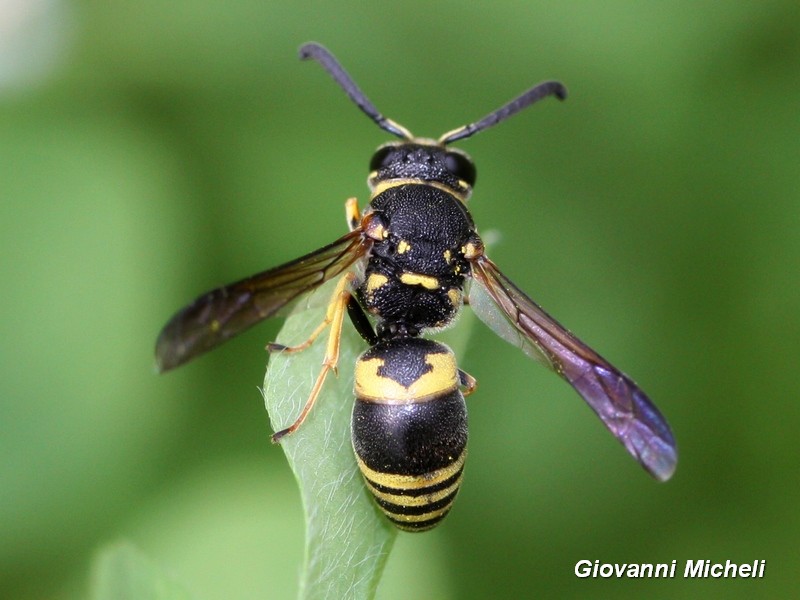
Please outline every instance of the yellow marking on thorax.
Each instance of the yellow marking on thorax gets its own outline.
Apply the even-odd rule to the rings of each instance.
[[[440,182],[414,178],[395,178],[379,182],[371,186],[372,191],[371,200],[387,190],[391,188],[406,185],[422,185],[436,188],[455,197],[464,204],[467,200],[470,192],[468,185],[465,189],[459,190],[454,189]]]
[[[379,375],[379,370],[384,364],[384,358],[374,358],[357,361],[355,371],[355,392],[356,396],[370,402],[390,404],[402,404],[429,401],[457,388],[458,384],[458,373],[454,355],[447,353],[430,353],[425,358],[426,363],[432,367],[430,371],[422,375],[407,387],[385,376]]]
[[[435,290],[439,288],[439,280],[435,277],[421,274],[405,272],[400,275],[400,281],[406,285],[420,285],[430,290]]]
[[[478,246],[472,242],[468,242],[466,245],[462,246],[461,251],[465,259],[469,260],[473,260],[477,258],[483,254],[483,248]]]
[[[376,290],[385,285],[389,281],[387,276],[379,273],[371,273],[368,277],[366,283],[366,290],[367,294],[372,294]]]
[[[462,295],[461,291],[457,288],[452,288],[448,290],[447,295],[453,307],[456,308],[460,307],[462,302]]]

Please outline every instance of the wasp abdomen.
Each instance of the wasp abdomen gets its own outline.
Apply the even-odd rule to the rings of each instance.
[[[380,508],[395,525],[407,531],[423,531],[434,527],[449,511],[460,486],[466,453],[467,435],[466,405],[459,389],[458,372],[454,355],[446,346],[429,340],[417,338],[398,338],[379,342],[360,357],[356,366],[356,401],[353,412],[352,439],[359,466],[370,490]]]

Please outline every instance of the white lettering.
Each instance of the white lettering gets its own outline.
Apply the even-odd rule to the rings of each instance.
[[[575,564],[574,569],[575,576],[581,578],[591,577],[596,578],[656,578],[660,577],[665,578],[674,577],[677,560],[674,560],[670,563],[602,563],[598,560],[591,561],[583,558]]]
[[[713,563],[709,560],[687,560],[684,571],[684,578],[714,578],[763,577],[766,560],[755,560],[752,564],[746,563],[736,563],[728,559],[723,563]]]
[[[591,576],[591,567],[592,563],[588,560],[581,560],[576,563],[575,568],[575,575],[580,578],[583,578]]]
[[[706,561],[702,560],[696,561],[688,560],[685,567],[684,574],[684,578],[699,577],[703,577],[703,568],[705,565]]]
[[[727,560],[725,565],[723,577],[737,577],[739,565],[731,562],[730,560]],[[731,573],[729,576],[729,569],[731,569]]]
[[[667,563],[603,563],[599,560],[582,559],[575,563],[574,570],[575,576],[581,578],[626,578],[630,579],[641,578],[675,578],[677,559]],[[751,563],[737,563],[727,558],[724,562],[712,563],[709,559],[686,560],[683,573],[683,578],[763,578],[767,561],[763,559],[756,560]]]
[[[655,572],[655,577],[674,577],[675,566],[676,564],[676,560],[674,560],[670,563],[660,563],[656,565]]]

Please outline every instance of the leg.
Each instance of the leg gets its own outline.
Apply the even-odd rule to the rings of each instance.
[[[272,437],[273,443],[278,443],[281,438],[294,432],[300,427],[312,408],[321,390],[328,372],[332,370],[336,373],[339,355],[341,334],[344,314],[348,303],[351,297],[349,286],[354,277],[351,272],[342,277],[337,285],[328,308],[323,324],[314,331],[311,338],[300,346],[307,347],[327,325],[331,325],[326,351],[321,370],[316,380],[309,397],[297,419],[288,427],[275,433]],[[297,346],[292,349],[301,348]]]
[[[298,345],[292,346],[287,346],[275,342],[271,342],[266,346],[267,352],[279,352],[294,353],[302,351],[310,347],[320,334],[331,324],[333,316],[332,308],[338,297],[342,286],[348,287],[354,279],[353,273],[350,273],[343,276],[336,288],[330,302],[324,319],[310,335],[308,339]],[[350,310],[349,303],[357,301],[348,292],[348,311]]]
[[[460,384],[464,387],[463,391],[464,397],[468,396],[474,392],[477,387],[477,380],[473,377],[464,371],[460,369],[458,369]]]
[[[347,305],[347,310],[351,321],[359,335],[371,346],[375,345],[378,341],[378,337],[372,325],[363,309],[359,303],[355,296],[351,295]]]
[[[330,323],[329,314],[327,313],[325,318],[316,329],[312,332],[307,340],[295,346],[287,346],[274,342],[269,343],[266,348],[268,352],[280,352],[293,353],[302,351],[309,347],[316,339],[319,335]]]
[[[350,231],[354,230],[359,226],[361,219],[357,198],[352,197],[347,200],[345,205],[346,211],[346,218]]]

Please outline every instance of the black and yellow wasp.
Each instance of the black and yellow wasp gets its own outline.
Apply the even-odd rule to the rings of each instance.
[[[504,275],[487,256],[467,206],[477,175],[471,158],[447,145],[490,127],[546,96],[566,97],[565,86],[555,81],[542,82],[481,120],[446,133],[437,140],[415,137],[405,128],[380,114],[332,55],[320,45],[311,42],[300,49],[300,58],[317,60],[357,106],[381,128],[401,139],[381,146],[372,157],[368,182],[371,192],[369,205],[361,212],[354,197],[345,203],[350,232],[327,246],[281,266],[206,293],[175,314],[160,333],[155,351],[160,371],[170,370],[217,346],[264,319],[272,317],[295,300],[329,280],[339,278],[324,320],[305,343],[289,348],[272,343],[270,350],[299,351],[309,346],[326,328],[331,327],[322,368],[306,404],[293,424],[273,435],[274,442],[299,428],[313,406],[328,372],[337,367],[340,338],[345,312],[369,347],[356,362],[352,439],[357,461],[369,488],[383,512],[400,528],[418,532],[435,526],[448,512],[461,484],[467,439],[466,395],[475,388],[475,380],[460,369],[450,348],[422,336],[448,325],[466,302],[496,333],[554,371],[572,385],[626,449],[655,479],[666,480],[673,474],[677,458],[675,442],[665,419],[634,382],[560,325]]]

